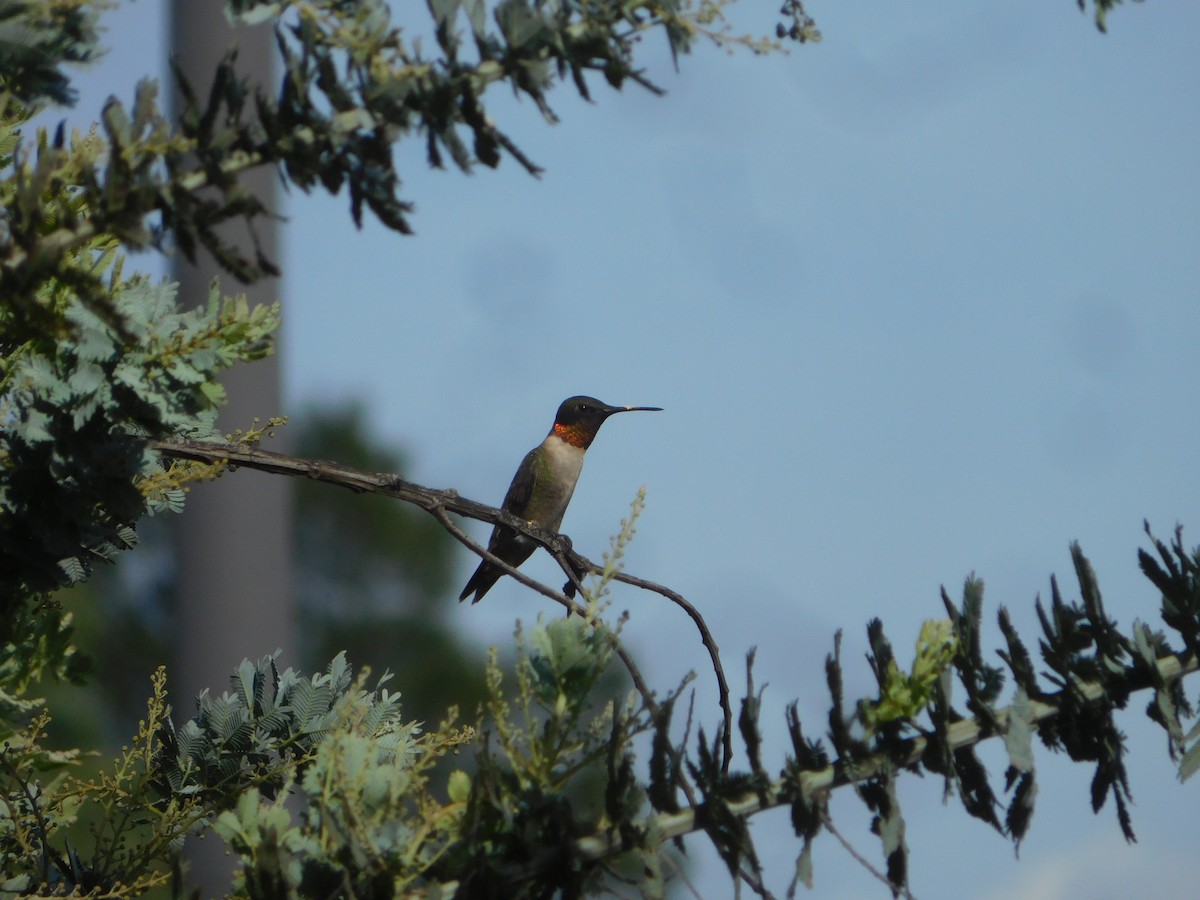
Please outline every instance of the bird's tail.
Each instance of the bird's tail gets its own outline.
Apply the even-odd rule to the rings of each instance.
[[[459,597],[460,603],[473,593],[475,594],[472,603],[478,603],[504,573],[487,561],[482,561],[465,586]]]

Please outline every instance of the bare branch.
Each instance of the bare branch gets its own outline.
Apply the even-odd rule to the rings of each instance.
[[[730,699],[730,692],[719,654],[719,649],[702,615],[686,598],[665,586],[618,571],[614,576],[615,580],[662,595],[682,609],[692,620],[709,655],[718,683],[721,707],[723,714],[723,768],[728,771],[732,758],[732,737],[733,715]],[[596,565],[572,552],[577,562],[586,565],[590,571],[600,571]]]
[[[462,544],[523,584],[564,606],[568,611],[587,620],[587,610],[581,604],[529,577],[473,540],[451,520],[446,510],[439,507],[430,511],[443,527]],[[615,652],[625,666],[648,710],[653,714],[658,714],[658,705],[652,692],[632,657],[620,643],[614,643]]]
[[[368,472],[331,461],[302,458],[260,449],[254,445],[183,440],[150,441],[151,448],[167,457],[212,463],[224,462],[233,467],[241,466],[265,472],[300,477],[341,487],[359,493],[371,493],[391,497],[417,506],[436,516],[438,510],[493,524],[504,525],[529,537],[557,557],[571,551],[571,542],[566,536],[540,528],[504,510],[464,498],[452,489],[432,489],[405,480],[394,474]],[[504,564],[506,572],[537,591],[536,583]],[[471,542],[467,544],[475,553],[497,563],[480,545]],[[562,595],[542,585],[540,592],[559,602]],[[590,568],[595,566],[582,557],[575,557]]]
[[[578,589],[580,573],[602,571],[601,567],[574,551],[568,537],[538,527],[506,511],[460,497],[456,491],[432,489],[406,481],[393,474],[371,473],[330,461],[307,459],[263,450],[248,444],[179,441],[151,441],[151,447],[165,456],[204,462],[223,462],[271,473],[302,477],[363,493],[381,494],[418,506],[431,514],[458,541],[523,584],[581,616],[585,611],[577,602],[520,572],[473,540],[449,518],[449,513],[511,528],[533,539],[557,560]],[[699,612],[681,595],[660,585],[618,572],[613,576],[619,581],[661,594],[684,609],[693,620],[708,651],[718,683],[723,720],[724,767],[728,770],[732,755],[732,712],[728,687],[715,640]],[[645,681],[630,655],[619,644],[616,650],[651,712],[657,708]]]
[[[875,867],[861,854],[857,850],[849,840],[844,837],[834,824],[826,809],[821,811],[821,822],[824,828],[834,836],[852,858],[871,875],[889,888],[895,897],[902,897],[906,900],[917,900],[904,885],[897,885]]]

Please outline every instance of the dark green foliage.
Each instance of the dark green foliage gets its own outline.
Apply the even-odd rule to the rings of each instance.
[[[1138,561],[1142,571],[1162,593],[1162,622],[1178,634],[1194,660],[1200,658],[1200,549],[1188,553],[1183,547],[1183,528],[1177,526],[1170,546],[1155,538],[1150,529],[1150,523],[1146,523],[1146,533],[1153,543],[1162,565],[1144,550],[1138,550]],[[1184,734],[1184,720],[1192,718],[1194,710],[1184,694],[1180,680],[1163,678],[1156,663],[1172,653],[1164,634],[1134,622],[1134,648],[1136,657],[1154,690],[1154,699],[1145,713],[1165,729],[1170,741],[1171,756],[1180,758],[1180,779],[1190,778],[1200,766],[1200,723]]]
[[[1124,737],[1115,726],[1114,712],[1125,707],[1131,687],[1128,649],[1129,643],[1105,614],[1094,572],[1076,543],[1071,548],[1083,599],[1081,603],[1064,603],[1055,578],[1051,580],[1052,603],[1049,615],[1038,600],[1037,609],[1043,632],[1041,644],[1043,660],[1055,674],[1049,678],[1060,687],[1059,713],[1053,725],[1040,731],[1048,746],[1065,749],[1072,759],[1097,763],[1092,784],[1092,806],[1097,812],[1112,795],[1125,839],[1134,840],[1127,804],[1131,797],[1124,761]],[[1100,698],[1090,699],[1079,694],[1079,681],[1098,683],[1105,689]]]
[[[171,721],[162,669],[154,677],[154,693],[137,735],[112,765],[92,780],[45,781],[40,772],[64,763],[35,746],[44,719],[34,722],[33,741],[9,741],[0,759],[0,799],[19,816],[0,831],[1,890],[41,893],[98,890],[111,897],[137,896],[170,880],[183,837],[216,819],[216,829],[244,858],[244,896],[277,896],[266,885],[315,890],[350,880],[364,897],[363,885],[377,882],[378,873],[364,864],[351,876],[341,871],[354,852],[387,855],[397,872],[421,871],[444,843],[448,818],[426,793],[426,773],[436,759],[469,740],[471,734],[446,727],[423,737],[417,723],[401,721],[399,695],[352,678],[344,656],[337,656],[322,674],[306,677],[290,669],[280,674],[273,658],[242,663],[231,679],[232,690],[218,698],[202,693],[197,714],[178,729]],[[307,804],[302,824],[293,829],[283,799],[302,790]],[[77,813],[95,822],[71,844],[63,835]]]
[[[676,698],[668,698],[659,702],[656,712],[652,713],[653,729],[653,738],[648,776],[647,797],[653,809],[663,813],[676,813],[681,808],[677,794],[683,774],[683,760],[685,748],[682,742],[678,745],[673,744],[670,731]]]
[[[8,230],[0,237],[0,288],[10,301],[34,314],[32,299],[48,280],[64,280],[63,255],[106,233],[132,248],[159,244],[168,236],[189,260],[202,245],[228,271],[245,282],[277,271],[257,246],[249,255],[217,230],[232,218],[248,223],[271,212],[239,184],[238,173],[258,165],[275,165],[289,182],[305,190],[347,191],[352,218],[360,225],[365,207],[386,227],[409,234],[412,205],[400,197],[401,180],[392,153],[394,143],[419,133],[426,138],[430,163],[441,167],[445,153],[464,171],[478,162],[495,167],[505,154],[532,173],[539,171],[486,111],[483,98],[489,86],[502,81],[526,96],[553,122],[547,93],[567,75],[581,96],[590,97],[587,74],[598,73],[615,88],[631,80],[655,91],[635,64],[634,50],[648,29],[661,28],[675,51],[686,51],[697,35],[765,52],[773,43],[709,29],[725,0],[694,5],[676,0],[642,0],[638,3],[535,3],[507,0],[494,6],[489,24],[485,0],[437,0],[429,6],[435,22],[436,56],[430,57],[394,23],[385,0],[294,2],[234,1],[227,5],[235,20],[274,23],[284,70],[277,89],[257,88],[237,73],[232,50],[206,84],[193,84],[176,71],[184,108],[174,126],[159,111],[152,83],[140,85],[130,113],[120,101],[110,99],[101,116],[104,139],[86,153],[59,140],[41,148],[36,164],[25,167],[3,207]],[[61,66],[93,54],[91,16],[68,3],[57,18],[35,16],[24,4],[10,4],[0,28],[33,30],[33,55],[11,51],[17,97],[70,97]],[[803,42],[817,37],[798,0],[790,0],[782,14],[792,22],[780,35]],[[462,17],[471,29],[468,51],[457,26]]]
[[[953,753],[953,768],[956,784],[964,807],[968,813],[992,826],[998,831],[1002,831],[1000,823],[996,816],[997,799],[990,786],[985,768],[972,747],[957,748]]]
[[[268,212],[259,200],[239,183],[237,167],[229,165],[231,158],[272,160],[275,156],[263,127],[253,116],[270,108],[265,98],[255,99],[247,82],[235,72],[236,52],[231,50],[218,66],[203,102],[178,66],[174,70],[184,104],[178,120],[178,134],[190,140],[186,154],[170,145],[161,156],[170,180],[155,178],[149,171],[140,184],[142,204],[127,204],[125,214],[138,219],[155,210],[162,216],[162,230],[171,234],[180,251],[191,261],[197,261],[197,249],[202,245],[223,268],[245,283],[279,273],[274,263],[263,255],[254,232],[254,219]],[[256,256],[250,260],[238,242],[222,236],[217,230],[223,223],[241,218],[248,226]],[[198,183],[205,190],[188,190],[189,179]],[[188,178],[191,173],[203,173],[203,177]]]
[[[1107,14],[1121,4],[1124,0],[1092,0],[1092,4],[1094,8],[1094,17],[1095,23],[1099,31],[1103,32],[1107,32]],[[1087,0],[1077,0],[1078,7],[1082,11],[1086,11],[1087,4]],[[1134,2],[1142,2],[1142,0],[1134,0]]]
[[[739,732],[742,738],[750,764],[753,775],[762,782],[764,792],[769,779],[763,765],[761,752],[762,744],[762,736],[759,729],[762,696],[765,686],[754,692],[753,667],[756,651],[753,647],[747,654],[746,668],[747,686],[746,696],[742,699],[738,722]]]
[[[786,38],[799,43],[817,40],[821,37],[813,19],[807,15],[802,3],[797,0],[785,0],[780,10],[781,17],[790,18],[790,23],[782,22],[776,25],[776,36],[781,39]]]
[[[962,607],[956,609],[943,588],[942,595],[943,602],[958,640],[954,664],[968,693],[967,709],[974,715],[985,719],[994,728],[998,727],[990,711],[998,698],[1004,683],[1003,671],[999,667],[984,664],[981,634],[984,583],[972,575],[964,582]]]
[[[746,815],[756,809],[787,802],[801,847],[796,882],[811,882],[811,844],[827,821],[827,790],[851,783],[871,812],[889,882],[896,893],[907,891],[908,849],[895,786],[906,767],[940,771],[961,794],[966,810],[1021,842],[1029,833],[1036,791],[1032,735],[1038,728],[1051,743],[1096,766],[1092,798],[1096,810],[1112,795],[1122,830],[1131,835],[1119,734],[1110,723],[1115,707],[1099,684],[1075,677],[1068,686],[1032,701],[1021,687],[1007,709],[987,708],[968,720],[952,709],[951,674],[963,685],[994,683],[997,675],[974,669],[982,655],[969,651],[982,605],[981,583],[969,578],[948,640],[942,627],[923,627],[912,675],[904,675],[880,623],[872,623],[868,635],[882,699],[860,699],[851,717],[843,713],[840,640],[826,663],[834,707],[829,726],[850,749],[831,761],[820,742],[806,739],[793,704],[787,715],[793,749],[777,782],[767,778],[760,733],[761,689],[756,689],[749,669],[739,726],[751,772],[728,771],[719,746],[700,729],[693,756],[669,739],[671,713],[678,696],[589,710],[598,678],[612,656],[616,637],[597,620],[576,616],[536,624],[519,646],[516,710],[501,690],[498,668],[490,673],[489,738],[478,750],[476,775],[450,774],[446,801],[427,792],[432,761],[462,741],[443,726],[428,745],[400,720],[396,696],[351,687],[348,668],[339,656],[324,675],[310,679],[276,671],[271,660],[240,666],[225,696],[202,695],[199,715],[178,730],[160,721],[151,773],[160,796],[222,812],[216,827],[243,860],[237,897],[322,896],[350,876],[360,897],[387,896],[397,883],[416,888],[453,880],[462,896],[578,896],[598,890],[610,865],[630,873],[650,897],[659,895],[662,874],[656,856],[669,833],[644,804],[666,809],[680,793],[694,799],[692,825],[706,833],[737,880],[768,897]],[[1042,653],[1054,659],[1061,680],[1078,667],[1094,675],[1095,633],[1111,648],[1133,647],[1138,657],[1118,666],[1110,654],[1107,678],[1126,683],[1115,695],[1151,686],[1174,704],[1178,680],[1162,664],[1174,661],[1164,637],[1138,625],[1127,639],[1105,615],[1090,565],[1073,549],[1083,601],[1070,604],[1055,587]],[[1010,761],[1004,781],[1011,798],[1001,826],[993,793],[974,746],[980,735],[1002,734]],[[628,742],[635,733],[655,727],[648,789],[642,787]],[[306,811],[298,822],[282,803],[286,789],[303,791]],[[599,802],[592,802],[571,787],[596,778]],[[74,885],[91,876],[90,854],[80,853]],[[1191,708],[1167,705],[1181,735]],[[916,687],[932,665],[936,688],[927,698]],[[976,702],[990,704],[996,697],[980,689]],[[409,771],[402,762],[411,757],[422,761]]]
[[[90,667],[89,661],[73,646],[74,633],[69,617],[60,616],[58,608],[44,598],[35,596],[25,600],[29,608],[25,620],[25,629],[18,639],[0,643],[0,721],[16,718],[34,707],[21,697],[37,682],[54,679],[79,683]]]
[[[905,837],[905,822],[901,813],[896,792],[896,777],[894,773],[885,772],[854,785],[865,806],[874,813],[870,829],[880,838],[886,865],[887,877],[895,893],[907,884],[908,853]]]
[[[820,744],[806,740],[794,707],[789,708],[788,723],[793,749],[777,785],[777,801],[791,804],[793,825],[804,845],[797,863],[796,882],[812,883],[810,843],[822,826],[824,789],[852,783],[875,815],[873,827],[881,837],[888,876],[895,890],[906,890],[907,859],[903,819],[895,800],[895,781],[902,767],[913,762],[946,778],[947,791],[957,790],[967,812],[1009,835],[1017,846],[1029,835],[1037,789],[1033,744],[1035,730],[1049,747],[1065,750],[1072,759],[1095,764],[1090,800],[1097,812],[1111,797],[1123,835],[1133,840],[1123,739],[1114,718],[1134,690],[1152,688],[1156,694],[1146,713],[1167,730],[1173,755],[1179,759],[1182,778],[1200,768],[1200,725],[1187,726],[1194,713],[1184,696],[1178,673],[1195,664],[1190,652],[1172,648],[1165,635],[1136,622],[1128,633],[1106,614],[1095,574],[1077,544],[1070,548],[1082,599],[1068,603],[1052,578],[1050,610],[1037,603],[1042,626],[1041,655],[1054,691],[1041,686],[1031,657],[1002,607],[998,619],[1008,648],[997,652],[1012,674],[1017,690],[1008,708],[996,708],[1005,679],[1001,668],[985,663],[980,640],[984,585],[973,576],[966,581],[960,606],[942,592],[955,648],[925,708],[913,707],[902,718],[878,715],[896,693],[897,658],[878,621],[868,624],[869,661],[882,693],[878,700],[859,700],[854,717],[844,713],[839,635],[825,665],[830,693],[829,735],[837,757],[830,764]],[[1194,613],[1200,553],[1185,553],[1178,532],[1172,548],[1155,541],[1161,565],[1143,551],[1140,564],[1163,593],[1163,617],[1188,649],[1196,644],[1200,623]],[[1003,737],[1009,760],[1003,784],[1009,799],[1002,823],[997,811],[1000,803],[973,745],[993,733]],[[951,673],[965,690],[972,718],[966,718],[953,707]],[[927,652],[918,641],[918,661]]]
[[[48,3],[37,0],[8,0],[0,5],[0,90],[10,91],[23,104],[32,105],[47,101],[67,105],[74,103],[76,93],[62,69],[65,65],[90,62],[101,54],[97,30],[97,10],[87,1]]]
[[[701,793],[702,801],[696,809],[696,825],[705,831],[734,879],[743,881],[758,893],[763,893],[762,868],[745,818],[734,813],[729,807],[729,802],[767,788],[752,774],[727,771],[721,764],[720,743],[717,739],[710,743],[706,739],[704,730],[700,727],[697,738],[697,755],[695,761],[688,763],[688,769],[695,784]]]
[[[890,682],[898,668],[891,645],[884,633],[883,624],[879,619],[871,619],[867,625],[867,636],[871,651],[866,659],[878,684],[880,701],[887,696]],[[900,739],[905,730],[906,717],[889,718],[875,721],[874,726],[877,737],[881,744],[893,744]]]
[[[623,736],[628,733],[630,723],[619,708],[614,708],[611,729],[605,758],[604,815],[619,835],[619,845],[624,851],[643,845],[645,841],[644,829],[635,824],[645,798],[634,764],[634,757],[623,742]]]
[[[457,841],[436,870],[440,878],[459,881],[458,896],[541,897],[558,893],[572,898],[597,889],[612,855],[626,855],[639,881],[650,883],[650,894],[661,893],[656,843],[644,815],[646,792],[635,773],[631,739],[651,726],[646,707],[628,700],[623,709],[611,701],[602,709],[591,709],[598,685],[614,654],[616,636],[598,619],[575,615],[537,624],[519,637],[515,677],[517,697],[510,703],[501,690],[500,672],[494,663],[489,667],[488,719]],[[578,839],[601,832],[602,815],[609,817],[602,832],[614,840],[609,850],[596,856],[585,852]],[[584,786],[598,779],[600,803],[595,805]],[[675,691],[664,704],[670,708],[679,694]]]
[[[1005,774],[1005,792],[1013,792],[1005,818],[1005,828],[1018,848],[1025,835],[1032,817],[1037,788],[1032,739],[1035,729],[1033,705],[1023,688],[1018,688],[1009,710],[1007,724],[1003,735],[1010,762]]]
[[[461,771],[450,775],[449,802],[433,799],[428,776],[436,761],[471,740],[471,730],[455,731],[448,723],[425,734],[418,723],[401,720],[398,694],[364,688],[365,675],[353,681],[343,656],[338,656],[323,675],[306,678],[287,671],[280,677],[269,659],[255,666],[244,662],[233,679],[235,691],[214,704],[203,699],[201,712],[166,749],[181,749],[186,736],[189,756],[162,754],[158,759],[175,797],[194,791],[213,808],[226,807],[213,826],[241,859],[232,896],[251,898],[348,895],[365,898],[388,898],[419,882],[454,833],[469,781]],[[299,795],[303,803],[287,803],[288,793]]]
[[[1013,796],[1005,818],[1005,828],[1018,848],[1026,834],[1032,818],[1037,790],[1036,778],[1031,771],[1020,775],[1015,781],[1015,791],[1011,781],[1007,790],[1013,790]]]
[[[0,892],[42,894],[95,893],[110,897],[135,896],[168,878],[161,862],[176,853],[181,839],[203,814],[187,799],[153,811],[156,797],[150,786],[154,733],[166,713],[164,673],[160,670],[154,677],[154,691],[138,733],[113,764],[95,779],[65,776],[78,762],[78,751],[57,752],[42,746],[49,717],[45,712],[35,715],[23,729],[3,722],[5,738],[0,760],[0,803],[10,815],[0,821]],[[75,839],[68,838],[68,828],[79,819],[91,823],[87,830],[77,829]]]
[[[1165,624],[1180,634],[1187,648],[1195,657],[1200,658],[1200,559],[1200,551],[1189,554],[1182,545],[1182,526],[1177,526],[1173,541],[1169,547],[1151,533],[1149,524],[1145,523],[1146,533],[1153,543],[1159,560],[1143,549],[1138,550],[1139,567],[1161,592],[1161,615]]]
[[[1007,609],[1001,605],[998,611],[998,623],[1007,644],[1007,650],[998,650],[997,653],[1008,666],[1018,687],[1031,697],[1036,697],[1040,694],[1033,662],[1028,650],[1016,632]]]
[[[307,479],[295,482],[296,515],[293,520],[304,662],[328,659],[342,649],[359,664],[377,671],[389,670],[405,688],[407,713],[418,720],[438,721],[451,706],[472,711],[485,696],[482,654],[449,625],[447,600],[459,545],[425,512],[385,497],[356,494]],[[292,417],[287,431],[298,454],[308,458],[327,459],[368,471],[405,474],[410,462],[371,432],[362,408],[353,402],[305,410]]]
[[[826,675],[831,701],[828,717],[829,735],[835,754],[846,763],[852,764],[867,754],[866,744],[861,740],[851,736],[850,723],[844,712],[844,690],[842,680],[842,668],[840,655],[841,643],[841,630],[834,635],[834,648],[832,653],[826,657]]]
[[[16,604],[28,592],[42,592],[83,580],[97,561],[107,561],[136,541],[135,524],[146,513],[179,506],[183,496],[174,488],[147,497],[138,483],[160,471],[157,456],[146,447],[146,438],[181,434],[207,436],[223,392],[215,379],[218,372],[237,361],[257,358],[268,352],[278,314],[265,308],[249,310],[244,299],[221,301],[215,285],[207,308],[181,313],[174,304],[175,285],[136,280],[122,284],[99,306],[68,299],[61,306],[61,340],[26,343],[8,357],[0,395],[0,414],[7,426],[0,434],[0,598],[0,621],[10,627]]]
[[[954,666],[967,693],[967,710],[987,726],[987,733],[1004,733],[993,708],[1005,683],[1002,669],[983,663],[981,632],[984,583],[972,575],[964,582],[962,606],[956,608],[943,588],[942,599],[957,638]],[[964,718],[950,704],[949,689],[938,692],[936,744],[941,754],[937,770],[946,777],[946,792],[955,787],[967,813],[1002,831],[995,812],[998,802],[989,784],[986,770],[971,746],[951,749],[946,742],[949,725]]]
[[[805,772],[819,772],[829,766],[829,758],[820,740],[805,739],[797,710],[797,704],[793,702],[787,706],[786,719],[793,752],[787,758],[783,772],[781,796],[790,804],[791,821],[796,834],[804,842],[797,860],[795,876],[789,890],[789,896],[793,895],[800,882],[811,889],[813,881],[811,852],[813,841],[820,831],[825,813],[825,796],[808,790],[804,777]]]

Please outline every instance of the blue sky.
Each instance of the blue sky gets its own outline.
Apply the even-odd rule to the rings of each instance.
[[[1078,539],[1094,563],[1111,612],[1122,624],[1156,617],[1156,595],[1135,568],[1143,518],[1165,539],[1180,521],[1188,544],[1200,543],[1196,466],[1200,315],[1199,7],[1174,2],[1123,6],[1101,36],[1070,0],[970,4],[943,2],[810,4],[825,41],[766,59],[701,47],[675,71],[652,38],[644,60],[667,97],[596,87],[594,105],[559,95],[560,125],[546,128],[536,110],[499,90],[490,113],[547,172],[535,181],[508,160],[497,170],[429,172],[419,146],[400,149],[418,236],[404,239],[371,224],[355,232],[344,199],[292,194],[286,207],[283,359],[290,413],[309,401],[363,398],[379,431],[411,453],[416,481],[498,503],[521,455],[543,437],[559,400],[582,391],[612,403],[662,405],[664,414],[613,419],[596,441],[564,527],[584,553],[598,558],[640,484],[649,495],[627,570],[680,589],[707,616],[737,686],[744,651],[757,645],[773,761],[782,761],[782,707],[793,697],[812,732],[824,722],[823,658],[842,627],[851,694],[870,692],[863,626],[879,615],[904,662],[923,620],[941,615],[940,584],[955,596],[972,570],[987,582],[989,619],[1003,602],[1031,643],[1037,638],[1031,603],[1054,571],[1074,598],[1068,543]],[[1110,810],[1089,815],[1088,773],[1041,754],[1039,807],[1019,862],[1003,839],[941,802],[940,782],[906,778],[902,792],[918,898],[1124,897],[1147,887],[1163,898],[1193,895],[1195,781],[1177,785],[1161,734],[1143,722],[1138,699],[1126,717],[1139,845],[1125,846]],[[621,590],[614,602],[634,615],[627,636],[662,689],[692,667],[700,673],[697,709],[717,721],[702,649],[682,615],[652,596]],[[77,118],[91,114],[109,91],[129,98],[135,76],[160,70],[147,49],[161,39],[158,5],[141,3],[113,15],[114,58],[87,76]],[[555,611],[507,579],[479,607],[453,606],[453,624],[489,643],[506,643],[514,620]],[[828,836],[816,846],[816,897],[880,897],[886,893]],[[775,889],[786,887],[796,843],[782,814],[755,821]],[[833,817],[867,857],[878,858],[856,800],[836,800]],[[744,3],[730,12],[738,31],[769,31],[775,3]],[[706,899],[730,894],[719,863],[703,857],[693,880]],[[553,565],[538,555],[527,571],[555,582]],[[983,753],[997,777],[1005,764],[999,747]]]

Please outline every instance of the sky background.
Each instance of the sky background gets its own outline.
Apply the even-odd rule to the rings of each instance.
[[[553,96],[562,123],[547,128],[534,107],[497,90],[490,114],[546,172],[534,180],[509,159],[497,170],[429,172],[419,140],[398,150],[418,236],[404,239],[369,222],[356,232],[344,197],[290,195],[283,249],[287,414],[311,402],[364,402],[376,431],[409,453],[413,480],[498,504],[521,456],[543,437],[562,398],[588,392],[609,403],[665,406],[663,414],[614,418],[596,441],[563,528],[583,553],[598,559],[641,484],[649,493],[626,569],[680,590],[706,615],[737,693],[745,651],[757,645],[771,767],[783,764],[783,706],[794,697],[810,733],[825,730],[824,657],[842,628],[849,697],[871,693],[864,624],[878,615],[905,666],[922,620],[943,616],[939,586],[956,598],[971,571],[987,582],[987,647],[1000,646],[995,607],[1007,605],[1028,644],[1037,642],[1033,601],[1056,572],[1066,595],[1078,597],[1067,546],[1078,539],[1095,566],[1111,613],[1121,624],[1157,618],[1157,595],[1135,566],[1145,518],[1164,540],[1182,522],[1188,546],[1200,541],[1197,474],[1200,307],[1200,103],[1200,6],[1170,1],[1120,7],[1101,36],[1071,0],[1014,0],[1005,4],[811,2],[824,42],[765,58],[701,46],[675,70],[656,36],[642,60],[667,97],[595,84],[595,104]],[[1089,771],[1040,752],[1038,808],[1018,861],[1006,840],[943,799],[938,779],[901,779],[914,895],[928,898],[1194,897],[1196,780],[1179,787],[1161,731],[1145,722],[1139,697],[1119,723],[1128,731],[1137,845],[1125,845],[1111,809],[1089,814]],[[716,693],[702,648],[683,614],[656,596],[621,588],[614,601],[633,615],[626,635],[656,688],[669,689],[689,668],[698,671],[697,710],[710,732],[717,727]],[[74,120],[85,121],[112,91],[127,101],[137,76],[161,74],[164,35],[161,5],[138,2],[110,15],[111,59],[83,76]],[[452,625],[487,643],[507,644],[514,620],[558,609],[505,578],[478,607],[452,605]],[[815,846],[816,898],[888,896],[829,835]],[[782,812],[753,820],[773,890],[785,890],[798,844]],[[843,790],[832,805],[833,819],[869,860],[880,858],[859,802]],[[705,900],[731,895],[719,861],[698,853],[691,878]],[[770,32],[777,4],[745,1],[730,11],[736,31]],[[557,584],[554,564],[538,553],[525,570]],[[997,779],[1006,762],[1000,746],[980,751]]]

